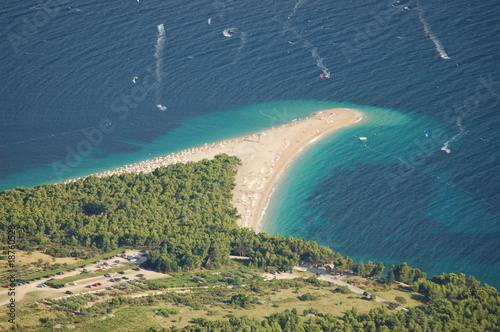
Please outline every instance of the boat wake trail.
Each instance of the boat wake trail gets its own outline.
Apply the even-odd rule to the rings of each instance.
[[[294,7],[292,12],[289,14],[288,19],[291,19],[295,14],[299,7],[303,5],[306,0],[298,0]]]
[[[323,62],[323,58],[320,57],[317,52],[317,48],[315,46],[311,51],[312,56],[316,59],[317,63],[317,65],[323,72],[324,77],[329,78],[330,78],[330,71],[324,66]]]
[[[431,39],[435,45],[436,49],[438,52],[441,58],[447,60],[451,59],[446,52],[443,45],[433,32],[432,32],[428,23],[425,19],[423,15],[423,11],[420,5],[419,1],[417,1],[417,7],[419,20],[420,20],[424,27],[424,29],[425,35]]]
[[[238,31],[237,36],[240,40],[240,45],[237,50],[237,54],[232,63],[233,65],[239,60],[241,53],[247,42],[247,37],[245,32],[241,32],[240,34]]]
[[[164,24],[159,24],[157,27],[158,32],[157,39],[155,47],[156,69],[155,68],[156,76],[156,101],[158,102],[159,95],[159,91],[162,81],[163,59],[163,53],[165,41],[165,31]]]
[[[163,67],[163,61],[162,57],[165,41],[165,31],[164,24],[161,24],[157,26],[158,32],[157,41],[155,46],[156,52],[155,51],[156,64],[156,73],[157,83],[160,84],[161,82],[161,75]]]
[[[447,153],[451,153],[451,151],[449,148],[449,144],[457,140],[466,133],[466,132],[461,122],[461,118],[458,118],[457,121],[457,125],[460,130],[460,132],[452,137],[450,140],[446,141],[441,149],[443,151]]]
[[[223,30],[222,35],[228,38],[234,37],[235,36],[240,39],[240,45],[237,50],[237,54],[234,59],[232,63],[233,65],[239,60],[240,54],[247,42],[247,36],[246,32],[239,32],[237,28],[230,28]]]
[[[331,76],[329,69],[324,65],[323,60],[318,53],[317,47],[315,47],[294,28],[290,25],[290,20],[296,13],[299,7],[300,7],[304,4],[306,0],[298,0],[294,7],[292,11],[287,17],[287,19],[284,24],[284,30],[287,31],[292,32],[297,39],[298,40],[303,42],[303,46],[310,52],[312,56],[316,61],[317,67],[321,69],[323,73],[321,77],[330,78]],[[296,43],[290,42],[288,43],[294,45]]]

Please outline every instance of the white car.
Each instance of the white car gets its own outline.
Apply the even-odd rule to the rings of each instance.
[[[77,283],[75,282],[71,282],[68,284],[73,285],[77,285]]]

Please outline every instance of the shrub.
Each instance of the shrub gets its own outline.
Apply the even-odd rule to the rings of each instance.
[[[332,291],[334,292],[344,294],[349,294],[353,292],[346,286],[341,286],[337,287],[337,288]]]
[[[304,301],[315,301],[319,299],[319,297],[311,294],[310,293],[306,293],[298,297],[299,300]]]
[[[401,296],[396,296],[395,299],[395,301],[401,304],[406,304],[407,302],[405,298]]]
[[[166,317],[170,317],[170,315],[174,315],[179,313],[179,310],[174,308],[161,308],[155,313],[158,315],[160,315]]]

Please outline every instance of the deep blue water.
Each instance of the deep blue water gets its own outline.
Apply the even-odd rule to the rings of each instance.
[[[317,144],[289,169],[269,207],[266,231],[303,236],[358,259],[392,262],[406,261],[431,273],[465,272],[500,288],[500,229],[499,114],[499,1],[346,1],[326,2],[311,0],[263,2],[247,1],[89,1],[51,0],[45,2],[7,0],[0,5],[1,38],[0,55],[0,190],[51,182],[76,177],[196,145],[265,128],[341,102],[366,110],[367,121]],[[368,136],[365,146],[355,136]],[[318,78],[323,72],[332,78]],[[431,132],[426,140],[422,130]],[[287,214],[292,204],[297,209]]]

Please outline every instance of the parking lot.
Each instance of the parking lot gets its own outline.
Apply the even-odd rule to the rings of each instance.
[[[31,293],[41,298],[52,298],[64,296],[71,296],[65,292],[69,291],[73,294],[77,294],[106,288],[115,284],[129,280],[139,279],[141,274],[144,279],[153,279],[169,277],[169,275],[163,273],[142,269],[133,270],[131,269],[125,270],[131,265],[135,265],[143,263],[147,260],[147,256],[141,256],[141,252],[137,250],[126,250],[124,257],[116,256],[73,270],[64,272],[63,274],[52,276],[49,278],[43,278],[33,281],[29,284],[25,284],[20,286],[16,286],[15,295],[16,301],[21,301],[26,295]],[[67,284],[61,288],[53,288],[49,286],[40,286],[51,279],[61,279],[75,275],[81,275],[82,279]],[[94,277],[85,278],[85,274],[99,270],[105,271],[105,269],[123,267],[124,270],[117,273],[113,273],[113,276],[107,276],[103,275]],[[0,292],[0,305],[4,305],[8,303],[10,299],[7,294],[9,290],[3,287]]]

